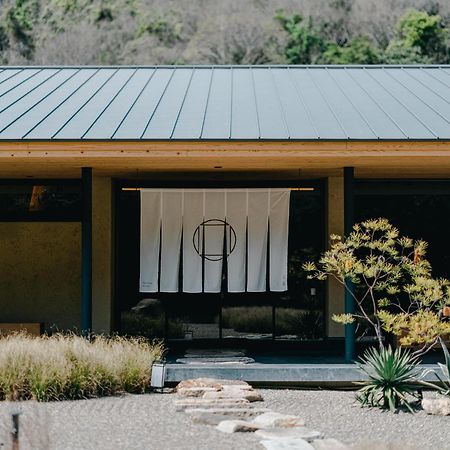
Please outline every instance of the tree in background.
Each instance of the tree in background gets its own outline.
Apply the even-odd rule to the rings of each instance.
[[[388,63],[408,64],[421,63],[434,63],[443,64],[449,62],[449,33],[441,16],[437,15],[431,15],[426,12],[413,9],[409,9],[399,21],[396,27],[394,39],[389,44],[385,52],[385,61]]]
[[[320,61],[322,55],[326,48],[326,44],[321,36],[319,31],[314,26],[311,18],[305,20],[301,15],[297,14],[290,16],[286,16],[283,11],[278,11],[275,17],[287,34],[287,41],[284,50],[284,56],[289,64],[314,64]]]
[[[343,46],[340,46],[335,43],[331,42],[327,44],[327,47],[322,56],[322,61],[327,64],[379,64],[382,60],[382,56],[380,50],[372,43],[368,37],[364,36],[357,36],[348,43]]]

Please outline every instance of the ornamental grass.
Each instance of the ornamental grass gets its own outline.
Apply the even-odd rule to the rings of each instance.
[[[35,337],[23,333],[19,333],[0,338],[0,400],[30,400],[45,401],[81,399],[125,393],[144,393],[149,389],[152,363],[163,355],[163,346],[158,342],[151,343],[139,338],[109,337],[96,336],[89,340],[73,334]]]

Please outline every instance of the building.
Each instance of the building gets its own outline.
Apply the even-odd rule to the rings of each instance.
[[[46,331],[73,329],[106,333],[117,331],[167,337],[172,343],[202,340],[211,346],[224,341],[248,345],[313,345],[343,341],[344,329],[330,320],[331,315],[345,310],[345,292],[339,284],[306,281],[300,264],[316,257],[326,248],[327,234],[347,232],[355,221],[369,217],[388,216],[404,233],[430,241],[430,258],[438,275],[450,276],[450,67],[442,66],[192,66],[161,67],[4,67],[0,69],[0,291],[0,323],[42,324]],[[271,291],[268,281],[261,292],[228,292],[221,280],[220,292],[183,292],[183,274],[189,265],[177,269],[181,283],[176,283],[178,292],[140,292],[140,195],[143,189],[168,189],[204,192],[212,189],[263,190],[278,188],[290,191],[287,292]],[[192,240],[197,253],[205,262],[205,229],[204,219]],[[227,262],[233,235],[225,222],[225,235],[230,236],[219,259]],[[265,276],[277,269],[276,261],[267,265]],[[276,247],[269,247],[267,235],[264,244],[272,259]],[[348,351],[352,351],[353,337],[347,333]],[[245,273],[255,266],[246,262]]]

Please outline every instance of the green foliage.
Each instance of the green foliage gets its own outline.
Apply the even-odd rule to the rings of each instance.
[[[443,306],[448,303],[450,296],[448,280],[432,278],[430,263],[425,259],[427,244],[423,241],[400,236],[399,231],[386,219],[380,218],[365,221],[354,225],[353,230],[347,238],[343,239],[339,236],[331,236],[331,248],[322,255],[317,265],[313,261],[304,265],[304,269],[310,272],[310,277],[322,280],[332,277],[344,285],[355,301],[357,309],[356,314],[335,315],[333,319],[343,324],[348,324],[357,319],[366,321],[374,330],[380,346],[383,345],[382,329],[401,337],[400,342],[405,345],[422,345],[424,350],[435,343],[439,336],[447,334],[450,330],[449,324],[442,321],[439,314]],[[354,289],[349,289],[348,281],[352,282]]]
[[[39,13],[40,5],[38,0],[16,0],[13,6],[12,6],[7,10],[5,20],[5,26],[12,36],[20,45],[20,51],[22,55],[29,57],[34,49],[34,41],[32,32],[33,28],[33,22],[35,18]]]
[[[421,388],[420,381],[424,373],[420,370],[418,358],[411,355],[410,351],[399,348],[394,351],[390,346],[386,348],[384,347],[379,349],[371,348],[367,350],[361,360],[360,368],[369,378],[368,382],[360,383],[364,385],[357,393],[356,396],[357,401],[363,406],[378,407],[384,409],[388,409],[393,412],[404,406],[409,412],[414,412],[413,403],[420,399],[419,389]]]
[[[343,46],[339,46],[338,44],[332,42],[328,44],[326,49],[323,54],[323,62],[327,64],[379,64],[382,60],[379,49],[370,41],[370,39],[364,36],[355,37],[355,38]]]
[[[448,42],[449,34],[441,16],[437,15],[431,15],[426,12],[413,9],[409,9],[399,21],[395,31],[395,38],[391,41],[386,50],[386,61],[390,63],[442,63],[448,63],[449,59],[449,49]]]
[[[440,383],[439,385],[432,383],[423,381],[422,384],[426,386],[437,390],[441,395],[445,395],[450,396],[450,353],[447,348],[443,340],[440,338],[440,343],[444,354],[445,362],[444,364],[438,363],[441,373],[441,375],[434,370],[433,371]]]
[[[295,14],[291,16],[286,16],[283,11],[278,11],[275,17],[282,27],[286,32],[288,36],[287,42],[284,51],[284,55],[288,63],[293,64],[314,64],[320,59],[322,54],[327,46],[310,18],[306,20],[299,14]]]

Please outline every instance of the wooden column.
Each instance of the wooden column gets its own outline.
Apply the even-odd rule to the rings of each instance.
[[[81,293],[81,331],[84,336],[88,336],[92,328],[92,168],[82,168],[82,236],[81,251],[82,255],[81,260],[81,280],[82,284]]]

